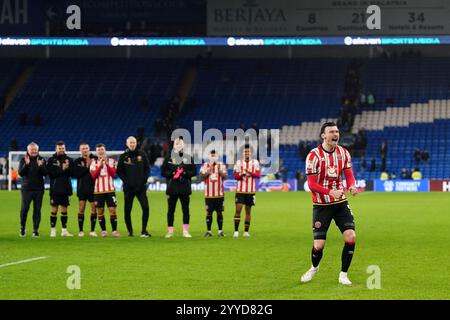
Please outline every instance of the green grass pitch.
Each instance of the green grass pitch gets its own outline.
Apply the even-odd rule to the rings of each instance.
[[[442,193],[389,194],[383,193],[363,193],[349,200],[356,219],[357,247],[349,275],[354,285],[350,287],[342,287],[337,283],[343,240],[334,222],[330,228],[320,272],[310,284],[299,285],[299,276],[309,268],[312,239],[310,194],[306,193],[258,193],[251,226],[251,238],[232,239],[234,207],[234,194],[228,193],[226,197],[224,230],[227,238],[217,239],[217,224],[213,224],[213,238],[203,239],[205,227],[203,194],[195,193],[191,199],[191,226],[192,240],[181,237],[181,209],[178,203],[175,221],[175,238],[163,239],[166,229],[166,199],[163,193],[149,192],[151,239],[127,238],[123,217],[123,194],[118,192],[119,231],[124,235],[121,239],[105,238],[59,238],[60,222],[58,218],[58,238],[49,238],[49,204],[47,192],[44,201],[40,239],[31,238],[31,211],[28,220],[27,238],[18,238],[20,197],[20,192],[0,192],[0,295],[0,299],[280,299],[448,299],[450,295],[450,260],[449,256],[450,228],[449,195]],[[69,275],[67,267],[75,264],[81,269],[81,290],[69,290],[66,285]],[[381,289],[369,290],[366,285],[369,275],[366,268],[371,265],[378,265],[381,271]],[[77,235],[77,198],[73,196],[69,210],[69,231]],[[140,230],[140,208],[136,200],[133,210],[133,222],[135,230]],[[41,256],[47,259],[7,266],[3,264]]]

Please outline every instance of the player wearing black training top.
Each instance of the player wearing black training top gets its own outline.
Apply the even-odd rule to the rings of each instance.
[[[71,179],[73,168],[73,160],[65,154],[66,149],[64,141],[58,141],[55,146],[56,150],[55,154],[47,160],[47,169],[50,180],[50,195],[51,215],[50,219],[51,225],[51,237],[56,237],[56,227],[58,207],[61,207],[61,217],[62,229],[61,236],[73,236],[67,230],[67,219],[68,221],[67,212],[68,206],[70,205],[69,198],[72,194],[72,188]]]
[[[95,232],[95,228],[97,217],[96,208],[94,198],[94,181],[91,177],[90,172],[90,165],[92,160],[98,159],[99,158],[90,152],[89,144],[85,143],[80,143],[79,148],[81,156],[74,161],[73,177],[77,179],[77,196],[79,200],[79,210],[78,214],[79,234],[80,238],[84,236],[83,226],[84,224],[84,215],[86,206],[86,202],[90,202],[91,214],[90,216],[91,226],[90,236],[97,237],[97,233]]]

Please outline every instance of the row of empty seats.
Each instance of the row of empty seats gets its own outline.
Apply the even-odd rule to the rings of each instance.
[[[386,127],[403,127],[408,126],[412,123],[431,123],[436,120],[445,119],[450,119],[450,99],[448,100],[431,100],[427,103],[413,103],[410,107],[402,108],[389,107],[385,110],[373,111],[364,111],[360,114],[356,115],[354,125],[352,129],[353,133],[357,133],[360,129],[373,130],[382,130]]]

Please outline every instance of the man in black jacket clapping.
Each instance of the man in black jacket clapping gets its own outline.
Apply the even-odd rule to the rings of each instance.
[[[23,178],[21,192],[22,199],[20,215],[20,220],[21,224],[20,235],[23,238],[26,234],[26,221],[31,202],[33,200],[33,237],[39,237],[39,233],[38,230],[40,225],[42,201],[44,193],[44,178],[47,174],[47,171],[44,159],[39,154],[39,146],[33,142],[27,146],[27,154],[20,160],[19,167],[19,175]]]
[[[193,159],[191,156],[183,152],[184,144],[181,137],[174,140],[174,144],[172,152],[166,158],[161,168],[161,173],[167,180],[167,188],[166,192],[168,201],[168,211],[167,215],[168,223],[168,232],[165,237],[168,238],[172,238],[174,230],[174,214],[176,207],[177,200],[180,199],[183,213],[183,236],[187,238],[191,238],[189,231],[189,221],[190,217],[189,210],[189,205],[191,192],[191,178],[197,175],[197,169]]]
[[[58,207],[61,207],[61,218],[62,228],[61,237],[71,237],[72,235],[67,230],[67,212],[69,204],[69,198],[72,194],[71,178],[73,169],[73,159],[67,156],[65,144],[63,141],[57,141],[55,147],[56,151],[54,155],[48,159],[47,165],[47,169],[50,180],[50,195],[51,215],[50,219],[51,225],[51,237],[56,237],[56,227]]]
[[[135,137],[131,136],[126,140],[127,150],[120,156],[117,169],[117,174],[123,182],[125,214],[125,221],[129,236],[133,236],[133,232],[131,216],[132,208],[134,197],[138,199],[142,209],[142,226],[141,237],[147,238],[151,236],[147,231],[147,227],[149,216],[149,208],[147,194],[147,181],[150,169],[149,161],[145,152],[137,149],[137,141]]]

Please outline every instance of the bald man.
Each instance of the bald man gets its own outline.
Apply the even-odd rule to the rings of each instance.
[[[135,137],[131,136],[127,139],[126,144],[127,148],[124,153],[120,156],[118,164],[117,173],[121,180],[123,181],[125,221],[129,237],[133,236],[133,230],[131,216],[133,203],[135,196],[138,200],[142,209],[142,226],[141,237],[146,238],[152,236],[147,232],[147,227],[149,216],[149,207],[147,195],[147,181],[150,169],[149,161],[147,155],[142,151],[137,149],[137,141]]]

